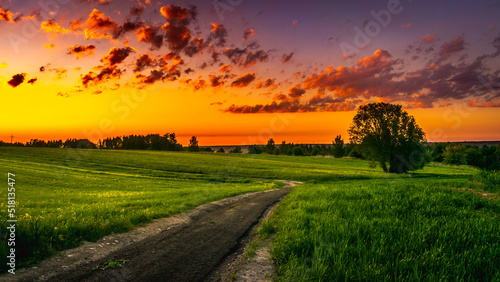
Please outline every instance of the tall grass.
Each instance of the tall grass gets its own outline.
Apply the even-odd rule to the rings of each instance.
[[[474,184],[487,191],[495,193],[499,193],[500,191],[500,172],[498,171],[493,171],[483,170],[473,176],[472,181],[475,182]]]
[[[299,186],[278,207],[273,219],[279,223],[277,234],[274,244],[273,255],[279,266],[279,276],[282,281],[295,280],[333,281],[340,280],[479,280],[490,281],[500,279],[500,204],[496,201],[485,199],[470,191],[454,189],[466,184],[465,181],[407,179],[390,186],[384,181],[350,181]]]

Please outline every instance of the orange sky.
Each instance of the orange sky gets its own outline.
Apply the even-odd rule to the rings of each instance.
[[[357,106],[372,101],[383,101],[403,104],[425,131],[429,141],[467,141],[500,140],[500,34],[495,28],[500,25],[498,18],[483,2],[473,7],[465,1],[458,1],[454,10],[441,3],[432,10],[423,9],[426,3],[405,3],[385,26],[378,24],[380,32],[372,36],[366,27],[377,23],[376,16],[389,8],[366,0],[358,5],[346,4],[342,13],[328,2],[305,7],[299,1],[271,4],[244,3],[231,10],[222,11],[205,1],[193,1],[195,8],[177,2],[152,4],[148,1],[106,1],[106,5],[65,0],[60,6],[42,7],[34,0],[13,3],[0,2],[0,26],[3,40],[0,44],[0,94],[3,107],[0,113],[0,139],[9,143],[11,133],[17,142],[41,139],[87,138],[93,141],[120,135],[175,132],[184,146],[192,135],[196,135],[201,145],[263,144],[269,139],[299,143],[330,143],[339,133],[348,141],[347,130]],[[459,19],[459,14],[467,10],[477,20],[467,26]],[[359,30],[364,30],[368,43],[359,46]],[[453,16],[442,16],[445,9]]]

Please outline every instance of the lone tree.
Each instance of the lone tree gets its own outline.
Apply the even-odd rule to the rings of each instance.
[[[333,141],[333,146],[332,150],[333,152],[333,156],[336,158],[341,158],[343,157],[345,153],[344,142],[340,134],[339,136],[336,136],[334,143]]]
[[[425,141],[425,134],[422,129],[418,126],[413,116],[410,116],[407,112],[403,110],[401,105],[397,105],[385,103],[371,103],[359,107],[359,108],[348,131],[350,136],[351,142],[359,144],[362,153],[365,158],[378,162],[381,166],[384,172],[397,173],[403,173],[424,167],[427,158],[425,146],[421,143]],[[387,169],[387,161],[390,165]]]
[[[189,142],[188,149],[188,151],[194,152],[198,152],[199,150],[198,142],[196,137],[194,136],[192,136]]]
[[[270,138],[268,141],[267,145],[265,147],[265,152],[268,154],[273,154],[274,151],[276,147],[275,144],[275,140],[274,142],[273,138]]]

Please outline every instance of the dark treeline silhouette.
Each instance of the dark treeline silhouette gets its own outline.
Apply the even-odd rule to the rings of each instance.
[[[0,140],[0,146],[5,147],[23,147],[26,145],[24,144],[19,142],[13,143],[7,143]]]
[[[107,138],[99,141],[97,145],[99,149],[113,149],[154,150],[177,151],[182,151],[183,149],[182,145],[178,143],[175,133],[161,135],[157,134],[141,135],[132,135],[120,137]]]
[[[273,139],[269,139],[267,144],[263,146],[261,145],[250,145],[248,148],[248,154],[259,154],[264,153],[278,155],[311,156],[332,156],[338,158],[346,157],[363,158],[357,149],[358,145],[349,143],[345,145],[344,141],[339,134],[331,145],[323,144],[300,144],[288,143],[283,140],[281,144],[277,145]]]
[[[61,140],[51,140],[47,141],[36,139],[32,139],[24,144],[19,142],[13,144],[0,141],[0,146],[28,147],[37,147],[60,148],[86,148],[93,149],[97,148],[96,145],[87,139],[68,139],[64,142]]]

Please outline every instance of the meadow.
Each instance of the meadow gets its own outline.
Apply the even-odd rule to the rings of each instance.
[[[263,179],[281,179],[303,181],[303,185],[296,187],[279,205],[270,221],[275,227],[272,255],[278,266],[278,280],[496,280],[500,279],[500,210],[498,185],[485,184],[477,169],[433,164],[417,172],[403,175],[390,175],[370,166],[370,162],[354,159],[235,154],[210,154],[206,153],[32,148],[0,148],[0,169],[5,176],[8,171],[15,173],[18,201],[19,239],[25,265],[39,260],[61,249],[74,247],[84,240],[92,241],[110,233],[125,231],[153,219],[189,210],[200,204],[243,193],[280,187],[280,183]],[[0,209],[3,230],[6,213],[4,203]],[[4,260],[5,242],[1,237],[0,249]],[[0,199],[6,199],[6,188],[0,192]],[[490,177],[498,180],[497,173]]]

